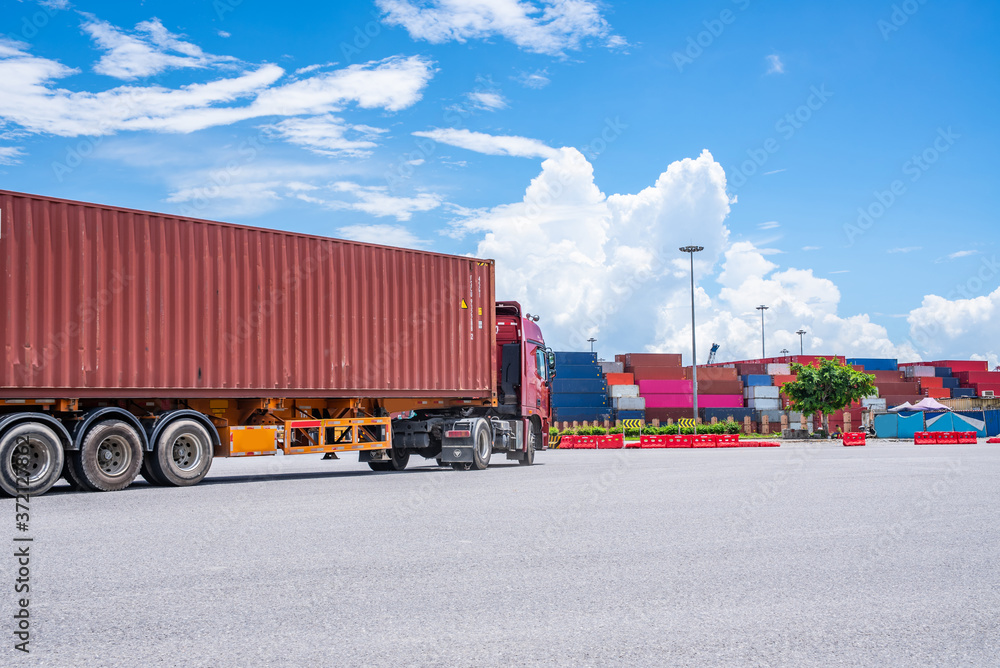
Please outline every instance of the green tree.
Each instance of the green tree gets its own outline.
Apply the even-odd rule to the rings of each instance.
[[[875,377],[842,364],[834,359],[820,358],[820,365],[816,367],[793,363],[791,367],[793,373],[797,376],[795,381],[784,385],[781,390],[790,398],[790,409],[809,415],[819,412],[823,414],[824,431],[829,434],[829,415],[864,397],[876,394]]]

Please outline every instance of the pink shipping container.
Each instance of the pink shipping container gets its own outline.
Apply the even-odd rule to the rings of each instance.
[[[4,305],[4,364],[0,374],[0,398],[170,397],[442,397],[489,398],[496,388],[496,327],[493,262],[0,191],[0,292]]]
[[[650,394],[645,396],[647,408],[688,408],[693,407],[693,398],[691,394]],[[736,408],[744,406],[744,399],[742,395],[698,395],[699,408]]]
[[[691,394],[693,390],[693,381],[689,380],[638,380],[640,394],[644,396],[647,394]]]

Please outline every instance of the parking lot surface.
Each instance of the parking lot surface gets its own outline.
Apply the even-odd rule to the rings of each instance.
[[[140,482],[119,493],[76,493],[62,485],[32,502],[31,654],[13,651],[14,559],[3,559],[4,666],[579,665],[996,665],[1000,656],[1000,445],[926,446],[874,443],[862,448],[798,443],[776,448],[699,450],[553,451],[539,453],[533,468],[497,457],[486,472],[457,472],[418,460],[404,473],[372,473],[354,457],[334,462],[308,456],[216,461],[207,480],[193,488],[154,488]],[[14,537],[14,501],[0,500],[10,537]]]

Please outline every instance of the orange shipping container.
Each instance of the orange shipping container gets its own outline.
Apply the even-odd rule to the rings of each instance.
[[[617,385],[634,385],[636,384],[632,373],[610,373],[606,375],[607,386]]]

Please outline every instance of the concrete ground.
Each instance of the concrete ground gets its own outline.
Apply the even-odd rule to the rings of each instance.
[[[1000,664],[1000,445],[928,446],[878,442],[850,449],[829,442],[721,450],[548,451],[538,454],[536,467],[521,467],[497,457],[487,472],[457,472],[419,464],[407,472],[375,474],[355,461],[321,461],[316,455],[216,461],[209,478],[196,488],[154,489],[140,482],[120,493],[75,493],[62,486],[31,502],[31,655],[13,651],[15,558],[0,558],[1,666],[291,666],[758,665],[979,666]],[[9,537],[15,537],[13,500],[0,501]]]

